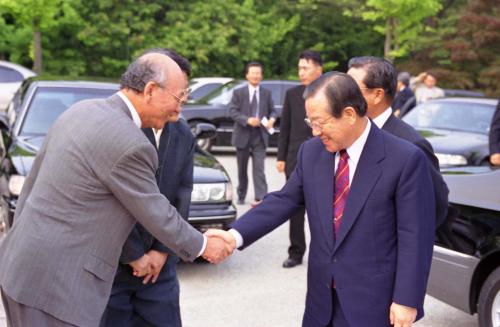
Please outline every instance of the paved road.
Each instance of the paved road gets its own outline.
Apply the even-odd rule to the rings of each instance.
[[[288,225],[285,224],[244,251],[238,251],[224,263],[216,266],[200,262],[192,264],[180,264],[179,273],[181,284],[181,310],[185,327],[237,327],[300,327],[304,305],[306,289],[306,263],[293,269],[282,269],[281,264],[286,257],[286,249],[288,245]],[[418,327],[477,327],[476,318],[455,309],[431,297],[426,297],[426,318],[414,325]],[[274,168],[275,157],[271,156],[266,161],[266,171],[270,191],[278,189],[284,182],[284,176],[277,173]],[[236,186],[236,161],[234,155],[225,154],[217,156],[226,168]],[[6,327],[4,313],[0,305],[0,327]],[[240,215],[249,209],[249,205],[238,206]],[[253,196],[253,189],[249,189],[249,195]]]

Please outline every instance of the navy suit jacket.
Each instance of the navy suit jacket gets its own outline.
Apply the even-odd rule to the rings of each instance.
[[[414,97],[414,94],[410,87],[404,87],[406,88],[397,93],[392,104],[392,107],[393,111],[397,110],[401,110],[404,105],[410,98]]]
[[[282,190],[267,195],[261,204],[241,217],[231,226],[242,235],[245,248],[283,223],[300,207],[306,205],[311,236],[308,264],[308,284],[303,326],[326,326],[332,317],[332,281],[335,280],[336,290],[346,318],[351,326],[368,326],[373,327],[389,325],[389,306],[394,302],[418,309],[418,319],[423,316],[423,304],[432,255],[435,217],[433,188],[427,160],[421,150],[410,143],[380,130],[372,123],[368,138],[363,150],[353,178],[340,229],[335,241],[333,230],[334,168],[334,154],[327,151],[318,137],[305,142],[299,151],[296,169]]]
[[[412,143],[421,149],[429,160],[432,180],[434,188],[434,192],[436,207],[436,228],[438,228],[446,219],[448,212],[448,198],[449,190],[440,172],[439,166],[439,162],[429,141],[423,137],[410,125],[393,115],[392,114],[382,127],[383,130],[388,132]]]
[[[499,101],[491,123],[489,135],[489,146],[490,154],[500,153],[500,99]]]
[[[160,146],[158,150],[158,156],[159,162],[156,179],[161,193],[167,197],[167,198],[185,220],[188,219],[189,210],[193,185],[193,158],[195,150],[195,139],[187,123],[182,118],[178,122],[166,124],[160,137]],[[174,253],[164,245],[153,237],[143,226],[137,223],[128,238],[123,247],[120,259],[120,264],[127,264],[142,257],[146,252],[152,249],[169,254],[169,261],[178,260]],[[156,148],[156,141],[154,135],[153,130],[148,128],[142,130],[151,142]]]
[[[229,113],[234,122],[234,129],[232,135],[232,145],[238,148],[244,148],[249,144],[251,133],[254,127],[247,124],[247,120],[252,114],[251,109],[248,85],[235,90],[230,103],[229,104]],[[272,97],[271,92],[259,85],[259,100],[258,104],[259,108],[259,118],[267,117],[268,119],[277,117],[277,116]],[[269,135],[266,129],[261,124],[260,129],[264,143],[267,147],[268,143]]]

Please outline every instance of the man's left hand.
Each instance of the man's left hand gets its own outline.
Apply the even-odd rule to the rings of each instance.
[[[391,324],[395,327],[411,327],[416,318],[417,314],[417,309],[415,308],[405,306],[397,304],[398,303],[393,302],[390,308],[390,320]]]
[[[143,284],[147,284],[150,280],[153,283],[155,283],[163,267],[167,260],[168,256],[168,254],[154,250],[150,250],[147,254],[151,259],[151,267],[152,271],[150,274],[146,275],[143,281]]]

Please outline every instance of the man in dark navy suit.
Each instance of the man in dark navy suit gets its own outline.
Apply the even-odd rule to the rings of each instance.
[[[426,155],[431,167],[431,174],[433,182],[436,207],[436,227],[438,227],[445,221],[448,211],[448,188],[440,173],[438,160],[430,143],[424,138],[411,126],[393,115],[391,106],[396,90],[396,71],[393,65],[385,59],[376,57],[358,57],[352,58],[349,62],[349,69],[347,73],[355,79],[367,103],[367,115],[373,122],[378,127],[394,135],[410,142],[419,147]]]
[[[409,86],[410,82],[411,75],[407,72],[400,72],[397,77],[397,92],[391,107],[396,117],[401,117],[408,112],[400,112],[409,99],[413,98],[415,96],[413,92]]]
[[[500,166],[500,99],[499,101],[491,123],[489,135],[490,162],[494,166]]]
[[[433,248],[435,215],[434,197],[428,161],[422,151],[412,144],[381,130],[365,116],[366,103],[355,81],[347,74],[331,71],[311,83],[306,90],[307,123],[313,128],[314,138],[305,142],[299,151],[296,168],[282,190],[268,194],[261,204],[238,219],[229,232],[211,230],[208,234],[221,236],[238,248],[248,246],[283,223],[302,206],[306,207],[311,235],[308,263],[308,287],[303,325],[307,327],[325,326],[378,327],[386,326],[407,327],[423,316],[423,305]]]
[[[109,302],[102,318],[101,326],[131,327],[154,326],[182,327],[179,303],[179,284],[176,268],[179,258],[163,244],[156,239],[141,225],[137,223],[123,247]],[[160,190],[186,221],[188,217],[193,183],[193,158],[195,150],[195,139],[187,123],[174,114],[162,130],[142,129],[146,136],[158,150],[158,159],[159,163],[156,178]],[[175,61],[186,75],[190,75],[191,67],[188,61],[170,49],[154,49],[149,52],[159,52],[167,55]]]
[[[308,139],[312,137],[312,129],[303,121],[306,117],[305,106],[305,102],[303,95],[306,86],[319,77],[322,73],[322,60],[320,54],[314,51],[306,50],[299,55],[298,72],[301,84],[290,89],[286,92],[281,116],[276,168],[280,173],[284,172],[288,180],[295,168],[297,155],[300,146]],[[304,227],[305,219],[305,209],[303,208],[290,218],[290,226],[289,230],[290,244],[288,251],[288,257],[283,263],[283,268],[290,268],[301,264],[306,248],[306,244]]]

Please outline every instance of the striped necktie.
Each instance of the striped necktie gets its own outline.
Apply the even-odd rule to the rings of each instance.
[[[335,237],[339,231],[344,209],[349,193],[349,168],[348,161],[349,157],[346,150],[340,150],[340,158],[337,169],[335,174],[334,195],[334,231]]]

